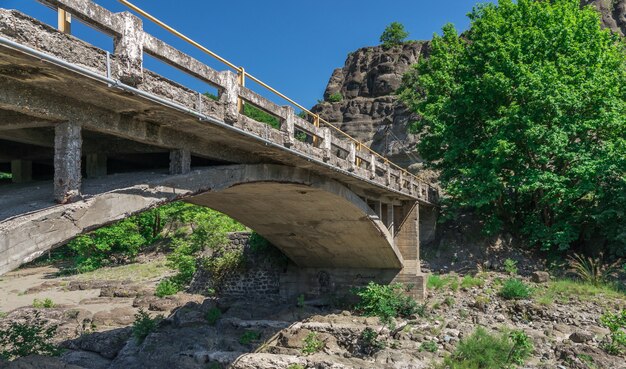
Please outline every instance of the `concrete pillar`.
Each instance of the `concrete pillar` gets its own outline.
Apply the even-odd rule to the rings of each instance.
[[[219,101],[224,104],[225,108],[224,120],[228,123],[233,124],[237,122],[239,115],[238,106],[239,84],[237,75],[230,71],[224,71],[220,73],[220,81],[222,88],[219,92]]]
[[[394,226],[395,228],[394,218],[395,214],[394,213],[394,205],[390,203],[391,204],[387,204],[386,211],[387,209],[386,225],[388,230],[392,237],[394,237],[395,231]]]
[[[28,160],[16,160],[11,160],[11,165],[12,183],[21,183],[28,182],[32,180],[32,161]]]
[[[355,143],[351,141],[349,144],[349,149],[347,159],[349,165],[348,168],[349,171],[354,171],[356,166],[356,148]]]
[[[170,160],[169,171],[171,175],[184,174],[189,173],[191,169],[191,156],[189,150],[182,149],[170,150]]]
[[[295,114],[294,109],[290,106],[282,106],[284,117],[281,124],[280,129],[283,133],[284,139],[284,146],[288,148],[292,146],[294,142],[295,120]]]
[[[121,12],[114,15],[120,19],[123,26],[121,35],[114,39],[114,50],[117,60],[115,73],[115,77],[124,83],[135,87],[143,81],[143,41],[144,35],[141,19],[128,12]]]
[[[81,152],[82,146],[81,125],[70,122],[56,124],[55,129],[54,178],[54,198],[56,202],[61,203],[71,202],[80,197],[81,179]]]
[[[426,296],[426,276],[421,273],[419,254],[419,235],[420,231],[419,224],[419,211],[420,205],[416,202],[406,202],[401,206],[394,207],[394,218],[397,223],[394,241],[404,260],[404,267],[393,281],[412,286],[411,293],[417,300],[423,300]]]
[[[93,154],[86,154],[86,178],[96,178],[103,177],[107,175],[107,156],[99,153]]]

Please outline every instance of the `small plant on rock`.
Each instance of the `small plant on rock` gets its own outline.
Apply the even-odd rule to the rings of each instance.
[[[261,333],[257,331],[251,330],[246,330],[242,335],[239,340],[239,343],[243,345],[248,345],[254,341],[258,341],[261,337]]]
[[[216,307],[212,307],[212,308],[208,310],[205,316],[206,319],[209,325],[214,326],[221,317],[222,314],[220,309]]]
[[[386,347],[386,343],[382,340],[378,338],[380,334],[373,329],[368,327],[363,330],[359,338],[361,349],[363,353],[369,356]]]
[[[320,340],[315,332],[309,332],[304,339],[304,345],[302,349],[302,353],[306,355],[312,354],[321,351],[325,346],[324,342]]]
[[[483,279],[478,277],[474,277],[470,275],[467,275],[462,278],[461,283],[461,287],[463,288],[482,287],[484,283]]]
[[[145,310],[139,309],[138,313],[135,316],[135,320],[132,326],[132,333],[138,343],[141,344],[150,333],[154,331],[157,327],[159,323],[163,318],[162,314],[152,319],[150,316]]]
[[[157,286],[155,292],[156,296],[161,298],[167,296],[176,294],[180,290],[180,286],[169,278],[164,278],[166,279],[161,280]]]
[[[437,351],[438,349],[438,345],[433,341],[424,341],[420,346],[420,351],[425,351],[433,353]]]
[[[610,313],[604,314],[600,319],[601,324],[605,327],[609,329],[609,342],[603,342],[602,347],[607,353],[615,355],[626,352],[626,309],[616,314]]]
[[[527,299],[532,295],[532,291],[530,287],[520,280],[515,278],[510,278],[504,282],[499,293],[501,297],[508,300]]]
[[[35,308],[54,308],[55,305],[53,301],[50,298],[46,298],[42,300],[38,299],[34,299],[33,302],[32,306]]]
[[[517,264],[518,262],[509,258],[507,258],[504,262],[504,269],[508,274],[512,275],[516,275],[518,272]]]
[[[40,312],[35,312],[33,317],[24,323],[12,322],[5,328],[0,330],[0,359],[11,360],[21,357],[32,355],[57,356],[61,353],[60,349],[50,342],[56,334],[57,326],[46,326],[46,322],[41,317]]]
[[[286,368],[289,369],[305,369],[305,367],[303,365],[299,364],[291,364]]]
[[[328,96],[327,102],[339,102],[343,100],[343,96],[338,92],[337,92]]]

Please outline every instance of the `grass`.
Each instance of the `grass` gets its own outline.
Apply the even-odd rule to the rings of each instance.
[[[538,303],[544,305],[550,305],[556,301],[563,303],[569,302],[570,297],[576,297],[582,300],[590,300],[599,297],[616,299],[621,298],[626,298],[626,294],[620,291],[615,287],[609,284],[595,285],[588,283],[567,279],[561,279],[548,282],[546,288],[537,290],[535,300]]]
[[[478,277],[470,276],[472,275],[467,275],[462,278],[461,283],[461,287],[463,288],[482,287],[484,284],[484,279]]]
[[[172,274],[172,270],[166,265],[166,260],[160,259],[147,262],[148,263],[138,263],[112,267],[106,267],[72,277],[82,281],[105,280],[117,281],[128,280],[132,280],[136,282],[153,280],[164,276]]]
[[[459,284],[459,279],[455,276],[430,275],[427,282],[427,287],[430,289],[440,290],[447,286],[454,291],[458,290]]]

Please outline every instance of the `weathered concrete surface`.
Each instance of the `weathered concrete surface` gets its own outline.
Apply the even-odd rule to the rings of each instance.
[[[335,181],[320,177],[306,170],[276,165],[237,165],[195,170],[188,174],[162,178],[95,195],[76,203],[57,206],[0,222],[0,274],[31,260],[49,249],[64,243],[84,231],[98,227],[159,204],[181,198],[222,211],[256,230],[282,250],[298,265],[307,266],[379,268],[401,269],[403,260],[386,228],[365,202],[344,186]]]

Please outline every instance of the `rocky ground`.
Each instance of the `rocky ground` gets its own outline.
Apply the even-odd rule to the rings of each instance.
[[[82,276],[56,277],[54,267],[29,267],[2,277],[0,288],[4,300],[0,301],[3,316],[0,326],[23,321],[38,311],[48,323],[59,326],[55,340],[65,349],[60,358],[31,357],[1,364],[0,368],[87,368],[91,369],[176,368],[429,368],[454,350],[459,341],[481,326],[489,330],[522,329],[534,341],[534,353],[525,368],[626,368],[626,358],[605,353],[599,345],[609,331],[599,325],[599,317],[606,312],[626,308],[626,296],[615,292],[549,279],[543,272],[523,278],[534,288],[533,298],[523,300],[505,300],[497,295],[503,280],[511,276],[499,271],[480,272],[472,279],[450,272],[432,280],[422,314],[396,321],[394,330],[383,326],[378,318],[360,316],[343,306],[344,301],[333,301],[333,306],[321,300],[283,302],[271,299],[221,299],[183,293],[164,298],[154,296],[154,283],[169,271],[162,266],[162,259],[157,258],[138,264],[106,269]],[[141,344],[132,335],[131,326],[140,307],[153,316],[161,314],[165,317]],[[368,328],[377,332],[384,347],[372,347],[362,340],[363,331]],[[51,308],[32,308],[33,299],[51,298],[57,305]],[[221,314],[214,324],[207,319],[207,314],[218,309]],[[311,347],[308,337],[319,344],[319,352],[305,353]]]

